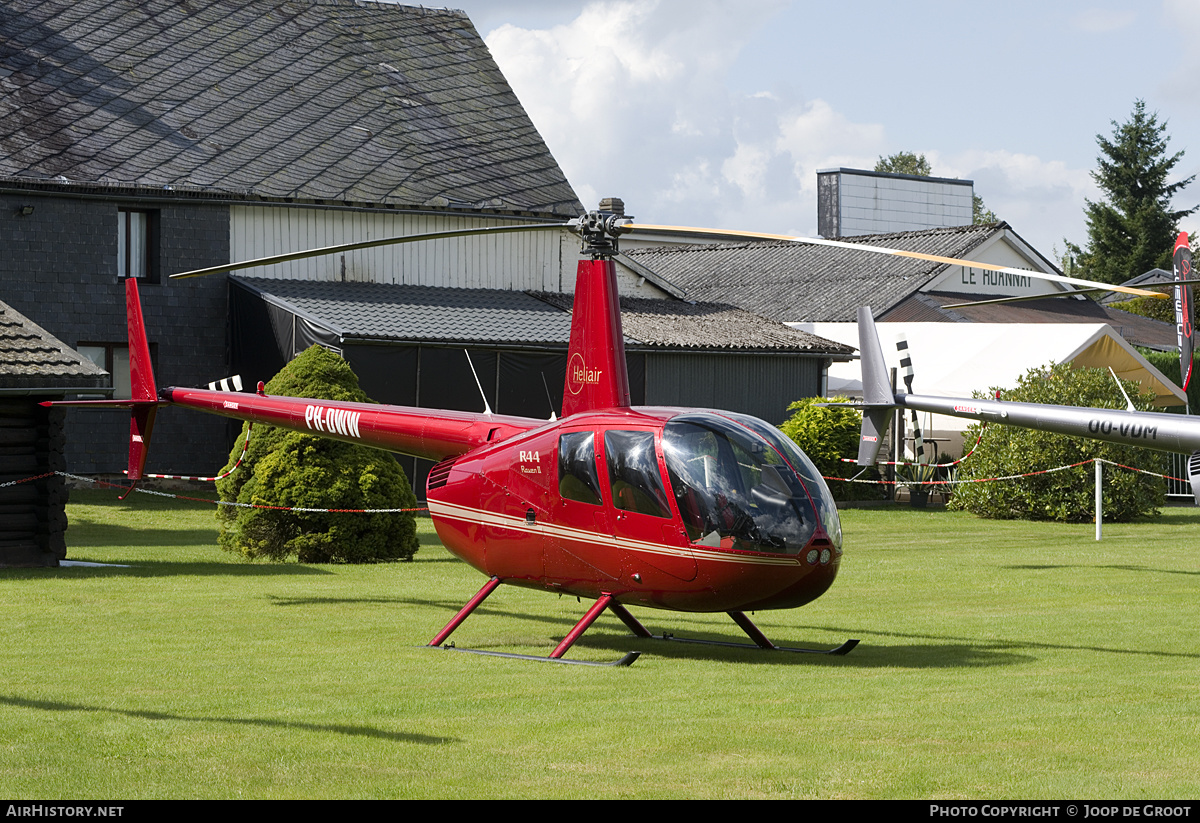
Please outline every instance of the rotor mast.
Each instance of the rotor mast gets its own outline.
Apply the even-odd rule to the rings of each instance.
[[[618,235],[628,231],[631,222],[624,214],[624,204],[619,198],[607,198],[600,203],[600,210],[589,212],[571,223],[571,229],[581,235],[583,257],[578,264],[562,413],[566,416],[595,409],[629,407],[631,400],[614,257],[618,250]]]

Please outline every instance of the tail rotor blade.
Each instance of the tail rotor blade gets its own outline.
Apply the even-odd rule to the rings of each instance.
[[[914,440],[914,461],[918,467],[918,473],[922,472],[920,468],[927,463],[924,446],[924,441],[917,411],[913,408],[910,413]],[[907,391],[911,394],[914,373],[908,343],[906,337],[901,336],[896,345],[901,358],[900,362],[904,372],[903,378]]]

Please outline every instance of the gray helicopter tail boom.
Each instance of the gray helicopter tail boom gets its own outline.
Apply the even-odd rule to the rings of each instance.
[[[873,462],[878,449],[878,435],[882,430],[889,409],[899,407],[938,414],[1020,427],[1175,453],[1190,454],[1189,478],[1196,501],[1200,506],[1200,416],[974,399],[951,398],[891,392],[877,331],[869,309],[860,309],[858,317],[864,400],[860,406],[864,411],[858,464],[867,465]],[[864,463],[864,454],[873,441],[874,448]],[[871,418],[879,414],[884,423]]]

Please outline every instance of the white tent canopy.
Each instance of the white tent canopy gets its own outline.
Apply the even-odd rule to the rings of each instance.
[[[896,340],[907,337],[914,372],[913,391],[918,394],[951,397],[971,397],[974,391],[988,392],[992,387],[1011,388],[1028,370],[1052,363],[1072,363],[1075,367],[1112,368],[1120,378],[1135,381],[1156,394],[1155,406],[1185,406],[1186,396],[1120,336],[1112,327],[1105,324],[897,323],[880,322],[877,327],[887,366],[897,368],[899,390],[904,391],[903,376]],[[861,397],[862,389],[859,362],[832,364],[829,369],[827,394]],[[787,325],[839,342],[858,347],[857,323],[791,323]],[[931,428],[949,435],[963,431],[972,421],[935,415]]]

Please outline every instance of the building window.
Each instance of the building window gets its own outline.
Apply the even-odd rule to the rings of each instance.
[[[97,366],[110,373],[114,390],[113,399],[130,399],[132,395],[129,366],[129,351],[127,345],[113,344],[80,344],[75,348],[79,353],[90,360]]]
[[[154,234],[156,227],[156,216],[153,212],[126,208],[118,208],[118,249],[117,272],[120,277],[130,277],[143,278],[152,282],[156,281],[156,246]]]

